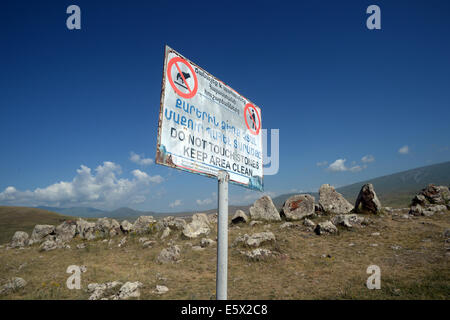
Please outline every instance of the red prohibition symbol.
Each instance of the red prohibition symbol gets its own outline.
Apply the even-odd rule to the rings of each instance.
[[[167,73],[169,82],[172,87],[178,95],[184,98],[188,99],[193,97],[196,93],[198,89],[198,80],[193,68],[186,60],[180,57],[173,57],[169,62],[167,68]],[[191,73],[186,73],[182,72],[179,64],[183,64],[187,66],[190,72]],[[177,78],[174,82],[172,75],[172,69],[175,65],[177,73]],[[189,85],[186,80],[192,76],[194,82],[194,86],[192,89]],[[188,91],[186,92],[181,91],[179,87],[183,88]]]
[[[255,106],[250,103],[247,103],[244,110],[244,116],[246,125],[249,131],[254,135],[258,135],[260,131],[261,127],[261,119],[258,111]],[[249,114],[249,118],[251,119],[250,126],[248,120],[247,113]]]

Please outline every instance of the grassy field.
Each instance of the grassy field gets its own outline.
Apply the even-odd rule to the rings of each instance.
[[[16,207],[0,206],[0,245],[9,242],[16,231],[26,231],[30,236],[33,229],[36,224],[44,224],[57,225],[66,220],[74,219],[73,217],[65,216],[52,212],[36,208],[22,207]]]
[[[230,245],[239,234],[249,234],[269,230],[276,235],[276,242],[266,247],[276,253],[274,257],[258,262],[250,261],[239,253],[243,248],[229,247],[229,275],[228,290],[230,299],[450,299],[450,272],[448,244],[443,237],[443,231],[450,227],[450,212],[429,217],[414,217],[410,219],[387,215],[381,216],[370,216],[372,223],[365,227],[348,231],[341,229],[338,235],[318,236],[307,230],[300,223],[294,228],[280,229],[281,222],[268,225],[230,227],[229,235]],[[5,299],[87,299],[90,294],[86,292],[87,284],[95,282],[100,283],[117,280],[125,281],[140,281],[144,284],[140,299],[211,299],[215,292],[216,246],[209,247],[201,251],[193,251],[190,245],[198,245],[200,240],[182,240],[179,232],[174,232],[164,241],[159,240],[159,234],[146,235],[158,243],[152,248],[142,249],[137,236],[129,236],[127,244],[119,249],[117,245],[122,237],[116,237],[111,247],[101,240],[87,242],[87,248],[77,250],[75,246],[83,241],[76,239],[71,242],[71,249],[61,249],[41,253],[36,246],[21,250],[0,248],[0,285],[12,277],[23,277],[28,283],[24,289],[0,298]],[[174,264],[159,265],[155,259],[170,241],[181,246],[181,261]],[[87,266],[87,272],[82,274],[82,290],[68,290],[65,284],[69,275],[65,271],[71,264]],[[381,268],[381,290],[370,290],[366,289],[367,267],[374,264]],[[151,293],[156,285],[167,285],[169,292],[161,296]],[[208,237],[215,240],[216,234],[214,230]],[[379,231],[379,236],[371,235]]]

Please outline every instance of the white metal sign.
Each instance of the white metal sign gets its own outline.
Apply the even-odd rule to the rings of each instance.
[[[211,177],[217,177],[220,169],[229,172],[230,182],[256,190],[263,191],[263,163],[261,110],[256,105],[210,74],[166,45],[162,86],[158,133],[156,163]]]

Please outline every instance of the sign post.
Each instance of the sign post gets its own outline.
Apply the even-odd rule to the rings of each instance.
[[[221,170],[218,174],[218,233],[217,256],[216,288],[216,300],[227,300],[227,287],[228,253],[228,186],[229,174],[225,171]]]
[[[171,48],[166,45],[161,95],[156,156],[156,163],[192,173],[218,179],[218,228],[216,298],[220,300],[227,300],[228,229],[228,182],[254,190],[263,191],[263,163],[261,110],[255,104],[215,77]]]

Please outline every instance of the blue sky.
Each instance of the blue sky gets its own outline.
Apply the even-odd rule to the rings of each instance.
[[[339,186],[408,169],[449,160],[450,54],[450,3],[446,1],[266,1],[189,2],[164,1],[2,1],[0,15],[0,205],[23,205],[90,206],[108,209],[127,206],[138,209],[159,211],[202,210],[215,207],[217,184],[215,180],[152,164],[155,154],[164,48],[167,44],[204,68],[261,107],[263,128],[280,130],[280,169],[278,174],[264,177],[265,191],[273,196],[292,191],[316,191],[323,182]],[[235,204],[250,203],[262,194],[235,186],[230,186],[230,201]],[[366,8],[373,3],[381,7],[381,30],[368,30]],[[71,3],[81,7],[81,30],[68,30],[66,9]]]

